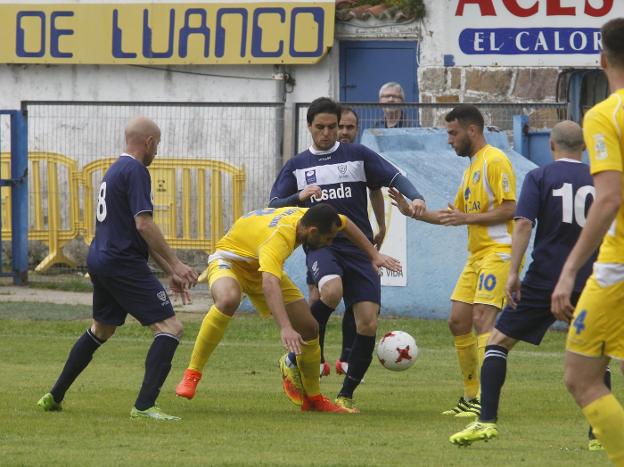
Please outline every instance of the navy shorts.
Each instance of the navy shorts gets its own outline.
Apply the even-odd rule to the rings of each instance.
[[[539,289],[523,284],[521,286],[521,298],[515,310],[508,305],[504,309],[500,315],[495,326],[498,330],[507,336],[514,339],[530,343],[535,345],[539,345],[548,329],[557,320],[551,312],[551,301],[552,289]],[[571,299],[572,304],[575,306],[581,293],[573,292]]]
[[[106,324],[119,326],[124,324],[127,315],[129,314],[138,320],[144,327],[167,319],[175,315],[169,296],[163,286],[151,272],[114,276],[94,274],[90,273],[90,277],[93,284],[93,317],[96,321]]]
[[[357,248],[332,245],[333,246],[308,251],[306,257],[306,263],[309,275],[312,279],[314,284],[318,284],[319,280],[328,275],[337,275],[342,278],[344,303],[346,308],[363,301],[368,301],[380,304],[381,292],[380,276],[374,271],[371,261],[365,253]]]

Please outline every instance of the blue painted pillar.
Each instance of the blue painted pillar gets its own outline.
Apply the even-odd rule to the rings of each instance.
[[[528,129],[528,116],[524,115],[513,115],[513,138],[514,150],[530,160]]]
[[[15,285],[21,285],[26,283],[28,279],[28,229],[29,225],[28,206],[28,148],[27,115],[25,111],[11,111],[11,167],[12,191],[12,266]]]

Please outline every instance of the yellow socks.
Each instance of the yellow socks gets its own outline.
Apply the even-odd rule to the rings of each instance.
[[[320,394],[320,380],[319,371],[321,350],[320,352],[319,337],[301,344],[302,353],[296,357],[297,361],[297,365],[300,371],[302,383],[306,396],[315,396]]]
[[[454,336],[455,346],[461,371],[463,376],[464,390],[464,397],[468,399],[472,399],[476,397],[479,391],[477,339],[472,332],[461,336]]]
[[[624,467],[624,409],[613,395],[610,394],[597,399],[586,406],[581,410],[592,427],[594,433],[604,447],[611,461],[618,467]]]
[[[222,339],[226,328],[232,318],[218,310],[215,305],[212,305],[209,311],[204,318],[194,345],[190,363],[188,368],[197,371],[201,372],[213,351]]]
[[[486,333],[480,334],[477,336],[478,358],[478,372],[482,366],[484,359],[486,346],[492,332],[488,332]]]

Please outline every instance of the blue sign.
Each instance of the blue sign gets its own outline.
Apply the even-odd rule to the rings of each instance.
[[[499,28],[495,29],[464,29],[459,35],[459,46],[462,52],[468,55],[543,55],[598,54],[601,50],[600,41],[601,37],[599,28]]]

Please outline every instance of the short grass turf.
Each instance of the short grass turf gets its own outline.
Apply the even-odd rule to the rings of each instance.
[[[445,322],[382,318],[379,334],[398,328],[415,336],[421,353],[414,367],[404,372],[389,372],[375,360],[366,376],[366,382],[356,391],[356,402],[363,413],[355,415],[303,413],[286,399],[281,389],[277,359],[283,352],[274,322],[251,315],[239,315],[231,322],[225,337],[208,364],[194,401],[176,398],[173,391],[187,363],[199,324],[197,318],[180,315],[185,324],[185,334],[158,402],[165,411],[182,417],[181,422],[160,422],[129,419],[129,413],[141,382],[145,355],[151,341],[150,333],[131,321],[97,352],[92,362],[69,390],[61,413],[44,413],[35,404],[54,382],[74,341],[88,326],[89,307],[25,303],[0,305],[0,465],[257,465],[336,465],[462,466],[471,465],[512,466],[588,466],[608,464],[605,453],[587,451],[587,426],[580,412],[563,387],[562,377],[564,333],[551,331],[540,348],[521,344],[510,355],[507,380],[501,401],[498,439],[461,449],[448,443],[448,437],[468,422],[439,414],[454,405],[461,392],[461,381],[452,342]],[[340,325],[338,316],[330,321],[326,354],[333,364],[339,353]],[[342,381],[333,373],[321,383],[323,392],[334,398]],[[613,367],[615,394],[624,401],[624,381],[618,369]]]

